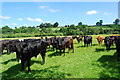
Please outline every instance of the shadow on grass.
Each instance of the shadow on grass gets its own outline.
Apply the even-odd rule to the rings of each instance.
[[[7,53],[7,52],[3,52],[2,55],[8,54]]]
[[[77,48],[84,47],[88,47],[97,46],[97,44],[91,44],[93,45],[89,44],[88,46],[86,45],[87,46],[82,45],[77,47]]]
[[[99,57],[98,62],[102,63],[101,64],[97,66],[101,66],[103,69],[103,71],[99,73],[101,79],[105,78],[109,78],[120,79],[120,62],[117,61],[117,54],[115,51],[114,55],[103,55],[100,59]]]
[[[5,64],[5,65],[12,61],[14,61],[18,62],[16,58],[12,59],[10,59],[4,62],[1,63],[4,64]],[[42,64],[42,62],[40,61],[31,60],[31,64],[36,63]]]
[[[5,65],[9,63],[11,61],[17,61],[15,57],[14,59],[10,59],[4,62],[1,63],[4,64],[5,64]]]
[[[22,72],[18,71],[20,67],[20,64],[16,64],[18,65],[15,65],[9,68],[9,69],[2,73],[3,74],[2,77],[4,79],[13,79],[11,80],[15,79],[19,79],[22,80],[27,79],[25,80],[29,79],[30,80],[42,78],[65,78],[66,75],[70,76],[69,75],[71,74],[67,74],[63,72],[59,71],[58,70],[58,69],[60,66],[61,65],[57,66],[50,66],[50,67],[38,70],[32,70],[31,73]]]
[[[95,52],[99,52],[106,51],[106,49],[104,48],[97,48],[96,47]]]
[[[95,52],[99,52],[108,51],[104,48],[97,48],[96,47]],[[116,48],[110,48],[110,50],[116,50]]]
[[[60,53],[58,50],[57,52],[53,52],[53,53],[48,55],[48,57],[58,56],[63,56],[62,55],[63,54],[64,55],[65,54],[69,52],[66,52],[64,54],[62,51],[61,55],[60,55]],[[71,53],[71,50],[70,51]]]
[[[92,46],[98,46],[98,44],[92,44]]]
[[[48,55],[48,57],[59,56],[60,56],[60,52],[56,51],[58,52],[53,52],[53,53]]]

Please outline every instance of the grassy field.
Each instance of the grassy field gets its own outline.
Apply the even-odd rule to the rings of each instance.
[[[24,72],[20,72],[21,67],[20,63],[17,62],[16,59],[15,53],[11,53],[10,55],[4,54],[0,58],[1,59],[0,69],[2,69],[0,72],[2,75],[3,79],[9,78],[10,79],[14,78],[15,79],[21,79],[26,78],[24,79],[33,78],[70,78],[119,78],[120,80],[120,62],[117,62],[116,60],[117,58],[116,53],[115,46],[111,46],[112,50],[108,52],[104,49],[106,49],[104,45],[98,45],[97,40],[95,39],[97,36],[98,35],[94,35],[93,38],[93,45],[88,47],[84,47],[82,42],[78,44],[76,40],[74,40],[74,47],[75,51],[73,54],[72,51],[69,53],[67,53],[68,50],[66,49],[66,55],[62,54],[62,56],[59,55],[59,52],[50,51],[52,50],[49,48],[47,49],[46,58],[46,63],[43,65],[41,65],[41,59],[42,61],[40,54],[38,58],[32,58],[31,63],[31,68],[32,72],[31,73],[27,73],[27,66],[26,69]],[[6,53],[6,51],[3,52]],[[106,34],[105,36],[107,36]]]

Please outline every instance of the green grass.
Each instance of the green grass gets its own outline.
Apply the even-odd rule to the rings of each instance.
[[[75,51],[73,54],[72,51],[69,53],[67,53],[68,50],[66,49],[65,57],[63,53],[61,57],[57,51],[57,53],[48,48],[47,50],[48,50],[46,54],[46,63],[43,65],[41,65],[41,61],[42,61],[40,54],[38,58],[32,58],[31,63],[31,68],[32,72],[31,73],[27,73],[27,66],[26,69],[24,72],[20,72],[21,67],[20,63],[17,62],[16,59],[15,53],[11,53],[10,55],[5,54],[4,53],[0,59],[2,59],[0,66],[0,70],[2,67],[2,71],[0,71],[2,74],[3,79],[8,78],[13,79],[11,78],[17,79],[21,79],[26,78],[24,79],[31,78],[120,78],[120,62],[118,62],[116,61],[117,57],[115,51],[116,53],[115,46],[111,46],[112,50],[108,52],[105,50],[105,46],[103,45],[99,45],[97,44],[97,40],[95,39],[97,36],[98,35],[94,35],[93,38],[93,46],[85,47],[83,47],[83,42],[82,42],[78,44],[76,40],[74,40],[74,47]],[[4,52],[6,52],[5,50]]]

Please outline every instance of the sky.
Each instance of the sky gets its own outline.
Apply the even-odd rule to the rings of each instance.
[[[74,24],[76,25],[80,22],[84,23],[82,24],[95,25],[97,21],[102,20],[103,20],[103,24],[112,24],[115,19],[118,18],[118,2],[2,2],[2,15],[0,17],[1,21],[2,19],[2,24],[0,23],[3,26],[7,25],[12,28],[16,27],[27,26],[36,26],[42,23],[50,23],[55,24],[53,23],[58,22],[60,27],[61,26]]]

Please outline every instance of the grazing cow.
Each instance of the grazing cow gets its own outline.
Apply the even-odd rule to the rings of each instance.
[[[103,36],[99,36],[95,39],[97,39],[99,45],[102,44],[102,43],[104,39],[104,37]]]
[[[115,42],[115,36],[109,36],[105,37],[105,38],[104,42],[106,46],[106,50],[109,51],[110,50],[110,46],[114,44]]]
[[[77,36],[72,36],[73,39],[77,38]]]
[[[83,36],[84,38],[84,46],[88,45],[87,46],[87,48],[90,43],[92,47],[92,36]]]
[[[120,55],[120,36],[116,36],[115,39],[116,47],[117,57],[117,61],[119,61]]]
[[[48,44],[50,48],[50,45],[52,45],[52,38],[49,38],[45,37],[45,40]]]
[[[82,41],[83,36],[78,36],[80,37],[76,37],[76,38],[79,44],[80,41]]]
[[[65,49],[68,48],[68,54],[71,48],[72,49],[74,53],[74,46],[73,39],[69,37],[66,37],[62,38],[58,38],[57,41],[57,45],[56,49],[59,49],[60,51],[60,56],[63,49],[63,51],[65,56]]]
[[[11,40],[2,40],[1,42],[0,40],[1,51],[0,49],[0,54],[4,53],[3,52],[3,50],[5,50],[7,46],[7,45],[11,43]]]
[[[42,62],[43,65],[45,62],[45,57],[46,49],[48,45],[49,44],[45,41],[41,40],[42,41],[39,40],[37,41],[32,41],[27,43],[23,42],[19,42],[15,44],[14,48],[15,50],[14,51],[16,52],[17,58],[21,60],[22,69],[21,67],[22,72],[24,69],[24,63],[27,62],[28,72],[30,72],[31,71],[30,66],[30,61],[32,57],[38,57],[36,56],[40,53],[42,57],[43,61]],[[10,51],[9,52],[10,54]]]
[[[60,38],[55,36],[51,38],[51,42],[53,42],[51,44],[53,48],[53,52],[57,46],[57,39]],[[56,51],[57,51],[57,50],[56,49]]]

